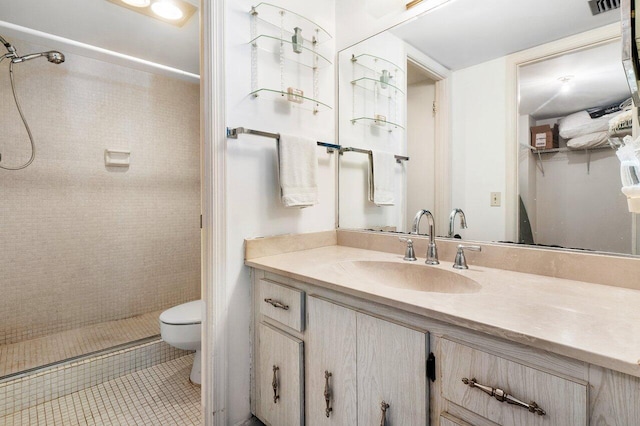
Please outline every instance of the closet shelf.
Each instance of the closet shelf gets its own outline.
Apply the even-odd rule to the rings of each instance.
[[[587,154],[587,161],[586,165],[587,169],[587,174],[590,174],[591,156],[591,151],[602,150],[611,150],[612,153],[616,151],[609,145],[599,146],[599,147],[583,149],[571,149],[567,147],[557,148],[538,150],[531,146],[527,146],[535,157],[543,177],[545,176],[545,172],[542,158],[542,154],[561,153],[566,153],[571,152],[578,153]]]
[[[319,112],[327,110],[332,110],[332,107],[327,104],[315,99],[309,97],[303,96],[304,101],[303,103],[299,103],[288,101],[288,93],[279,90],[267,88],[260,88],[250,93],[250,96],[257,98],[257,97],[279,101],[287,102],[293,107],[310,110],[315,112]]]
[[[544,154],[557,153],[574,152],[583,153],[586,151],[602,150],[607,149],[611,150],[612,148],[608,145],[598,147],[583,149],[573,149],[566,147],[559,148],[543,149],[538,150],[533,147],[529,147],[529,148],[533,154]]]
[[[311,45],[314,37],[318,44],[331,40],[332,36],[321,26],[313,21],[299,14],[284,8],[279,7],[270,3],[262,2],[257,5],[252,7],[251,13],[260,21],[271,26],[279,32],[282,28],[286,28],[286,35],[291,36],[294,28],[298,27],[302,29],[302,35],[306,44]]]
[[[404,126],[390,121],[382,120],[370,117],[360,117],[351,119],[351,123],[354,124],[359,123],[363,123],[367,125],[378,127],[386,130],[391,131],[395,129],[399,129],[404,130]],[[383,125],[377,124],[382,123]],[[391,129],[388,127],[392,127]]]
[[[263,51],[280,55],[281,44],[284,44],[283,49],[284,59],[311,68],[323,68],[332,65],[332,62],[324,56],[304,46],[302,48],[302,53],[294,53],[292,46],[293,44],[291,40],[287,40],[264,34],[260,34],[249,43]]]
[[[382,84],[379,80],[367,77],[362,77],[350,82],[354,85],[362,88],[369,91],[374,92],[377,85],[379,92],[391,99],[392,94],[390,93],[394,90],[398,92],[403,95],[405,94],[403,90],[391,83],[386,83],[387,88],[382,89]]]
[[[393,74],[391,75],[398,74],[404,76],[403,68],[386,59],[369,54],[361,54],[359,55],[353,55],[351,61],[355,64],[359,65],[372,71],[378,74],[382,74],[382,70],[387,70]]]

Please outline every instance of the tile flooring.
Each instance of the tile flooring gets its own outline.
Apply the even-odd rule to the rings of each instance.
[[[191,384],[188,379],[193,360],[193,355],[188,355],[132,373],[42,404],[37,405],[0,419],[0,426],[68,426],[91,425],[148,425],[177,426],[200,425],[200,387]]]
[[[57,333],[33,339],[6,345],[0,345],[0,378],[22,371],[32,369],[78,356],[95,352],[152,336],[160,334],[158,318],[162,311],[156,311],[126,319],[106,322]]]

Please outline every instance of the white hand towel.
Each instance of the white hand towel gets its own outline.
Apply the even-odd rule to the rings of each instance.
[[[279,177],[281,189],[282,202],[287,207],[305,207],[312,206],[318,203],[318,188],[317,142],[308,138],[286,135],[281,135],[278,146],[279,166]]]
[[[390,206],[394,205],[395,183],[395,157],[392,153],[376,151],[372,151],[372,160],[369,166],[369,200],[379,206]]]

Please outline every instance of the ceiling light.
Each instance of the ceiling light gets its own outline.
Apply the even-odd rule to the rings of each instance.
[[[184,26],[197,11],[197,7],[190,3],[192,0],[106,0],[124,8],[178,27]]]
[[[571,82],[574,78],[574,76],[572,75],[567,75],[569,76],[564,76],[557,79],[561,82],[561,87],[560,89],[561,93],[566,93],[570,92],[571,88]]]
[[[162,18],[170,20],[178,20],[182,18],[184,14],[182,10],[172,2],[165,0],[161,0],[163,1],[158,1],[152,4],[151,8],[153,12]]]
[[[151,4],[151,0],[121,0],[125,3],[129,5],[134,7],[138,7],[142,8],[143,7],[147,7]]]

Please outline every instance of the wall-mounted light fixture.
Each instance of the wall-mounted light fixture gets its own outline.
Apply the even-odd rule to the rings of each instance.
[[[406,4],[406,9],[409,9],[417,5],[423,1],[425,0],[413,0],[407,3]]]
[[[107,0],[110,2],[128,9],[159,20],[181,27],[186,23],[197,10],[195,6],[183,0]]]

